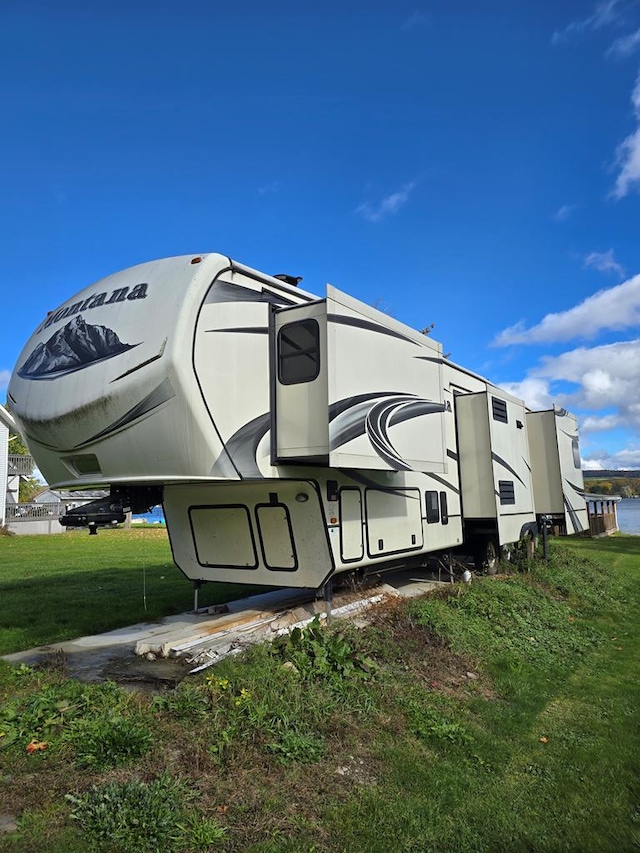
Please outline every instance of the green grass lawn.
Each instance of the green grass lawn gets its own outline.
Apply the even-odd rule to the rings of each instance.
[[[258,646],[157,697],[126,693],[113,685],[82,685],[57,672],[0,666],[0,810],[17,818],[18,830],[0,837],[1,853],[149,852],[244,851],[251,853],[482,853],[622,853],[640,849],[640,623],[640,537],[619,535],[610,539],[553,541],[550,562],[534,561],[530,568],[447,588],[429,596],[379,608],[371,625],[359,631],[337,624],[331,630],[314,628],[279,641],[275,647]],[[26,753],[31,739],[48,744],[46,750]],[[86,571],[99,575],[89,560]]]
[[[84,531],[56,535],[0,536],[0,654],[97,633],[186,611],[193,607],[193,586],[173,564],[167,533],[164,528],[102,530],[98,536],[90,536]],[[245,595],[249,587],[229,584],[207,584],[201,591],[200,602],[202,606],[230,600]]]

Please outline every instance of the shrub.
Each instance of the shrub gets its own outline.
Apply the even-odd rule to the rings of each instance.
[[[151,748],[153,738],[144,721],[123,717],[110,716],[79,720],[69,730],[66,739],[72,746],[75,752],[77,766],[103,770],[129,763],[145,754]]]
[[[150,853],[174,851],[183,840],[184,832],[180,825],[184,814],[185,790],[181,783],[164,775],[151,782],[130,781],[124,782],[112,782],[99,786],[94,786],[87,792],[79,796],[67,795],[67,799],[73,807],[71,818],[77,821],[92,849],[112,853]]]

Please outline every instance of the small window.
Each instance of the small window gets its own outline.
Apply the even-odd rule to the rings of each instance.
[[[447,525],[449,520],[448,513],[448,507],[447,494],[445,491],[441,491],[440,494],[441,516],[441,521],[442,525]]]
[[[278,332],[278,377],[281,384],[290,385],[313,381],[320,373],[320,335],[317,320],[309,319],[284,325]]]
[[[428,524],[440,522],[440,513],[438,497],[438,491],[426,491],[426,519]]]
[[[498,484],[499,490],[499,496],[501,505],[515,505],[515,489],[513,481],[505,481],[501,480]]]
[[[492,397],[492,407],[493,419],[502,423],[508,423],[507,408],[506,401],[496,397]]]
[[[581,460],[579,446],[579,441],[578,437],[572,437],[572,451],[574,467],[577,469],[581,469]]]

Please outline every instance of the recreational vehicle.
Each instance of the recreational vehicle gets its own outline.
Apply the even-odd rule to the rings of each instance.
[[[552,444],[563,436],[568,416],[558,410],[535,417],[520,400],[444,357],[439,343],[328,285],[324,299],[305,292],[290,279],[264,274],[217,254],[168,258],[136,266],[92,284],[44,318],[20,355],[9,386],[9,405],[46,480],[54,488],[110,487],[110,498],[68,514],[62,523],[95,527],[122,519],[125,512],[163,503],[174,560],[188,579],[319,588],[336,573],[423,562],[427,555],[463,550],[489,569],[518,542],[536,535],[540,512],[559,513],[570,531],[584,527],[581,471],[574,464],[575,421],[571,421],[570,455]]]

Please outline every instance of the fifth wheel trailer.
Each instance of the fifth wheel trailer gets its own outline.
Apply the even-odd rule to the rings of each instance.
[[[27,343],[12,374],[8,402],[39,468],[52,488],[111,487],[110,498],[67,515],[65,523],[90,526],[121,520],[126,510],[163,504],[174,560],[188,579],[320,588],[334,573],[422,562],[429,553],[472,550],[479,562],[494,562],[497,552],[538,531],[528,430],[530,418],[521,401],[444,357],[439,343],[329,285],[321,299],[282,279],[253,270],[218,253],[170,258],[142,264],[97,281],[48,314]],[[546,456],[542,440],[535,445],[537,476],[554,496],[565,480],[566,453]]]

